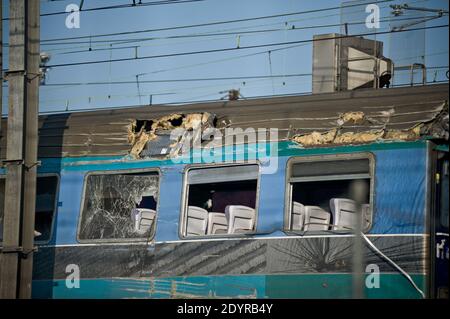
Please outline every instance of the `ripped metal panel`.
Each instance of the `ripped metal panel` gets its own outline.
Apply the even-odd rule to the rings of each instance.
[[[167,128],[167,117],[176,114],[215,114],[215,127],[221,130],[225,128],[274,128],[278,129],[278,140],[285,140],[311,133],[315,131],[322,134],[341,127],[340,133],[352,132],[356,133],[383,129],[387,131],[396,130],[406,131],[421,123],[432,121],[442,107],[448,100],[448,84],[375,90],[364,90],[324,94],[227,101],[176,106],[176,113],[173,106],[163,105],[144,106],[128,108],[46,115],[39,117],[39,157],[92,156],[126,156],[131,150],[127,134],[130,123],[137,120],[166,119],[158,124],[157,134]],[[443,119],[440,124],[435,123],[429,130],[433,136],[448,136],[448,127]],[[5,118],[0,139],[0,157],[5,159],[7,124]],[[364,112],[363,120],[358,112]],[[153,141],[150,135],[150,147]]]
[[[130,155],[135,159],[153,155],[174,156],[178,155],[181,150],[181,146],[185,138],[191,138],[195,141],[201,141],[202,137],[201,135],[203,130],[214,126],[214,120],[215,116],[209,113],[205,112],[201,113],[182,114],[176,113],[172,114],[155,119],[141,120],[135,120],[130,123],[128,127],[128,141],[131,145]],[[170,138],[170,132],[175,129],[180,129],[184,131],[177,137],[177,140],[171,142]]]
[[[350,112],[342,114],[336,122],[336,126],[330,130],[324,132],[314,131],[311,133],[296,135],[290,139],[306,147],[317,146],[329,144],[354,144],[369,143],[379,141],[398,141],[415,140],[419,139],[423,136],[437,138],[444,138],[448,140],[448,108],[448,102],[446,101],[436,106],[431,110],[425,110],[421,113],[415,112],[397,114],[394,108],[388,111],[388,113],[382,113],[385,123],[380,127],[381,122],[380,118],[373,120],[371,113],[357,112]],[[379,125],[377,129],[373,129],[373,126],[361,124],[367,123],[371,123],[375,122]],[[406,128],[402,127],[399,129],[397,124],[406,124]],[[358,123],[361,125],[345,125],[350,122],[354,124]],[[397,123],[392,123],[395,116],[399,116],[396,119]],[[399,117],[404,120],[399,122]]]

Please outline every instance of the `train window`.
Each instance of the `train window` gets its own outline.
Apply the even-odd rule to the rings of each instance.
[[[46,242],[50,240],[54,217],[54,213],[56,209],[56,202],[58,182],[58,176],[54,175],[49,175],[45,176],[37,176],[36,197],[35,228],[35,241],[40,242]],[[0,178],[0,241],[2,241],[4,204],[5,194],[5,178]]]
[[[373,191],[373,156],[369,154],[349,154],[345,155],[316,156],[290,159],[288,163],[285,227],[288,231],[332,231],[337,232],[341,231],[348,232],[355,228],[355,222],[360,212],[363,231],[367,231],[371,228],[373,205],[372,195]]]
[[[84,201],[82,209],[78,234],[79,240],[98,240],[102,241],[119,240],[149,240],[153,235],[157,208],[159,185],[159,172],[153,171],[151,172],[139,172],[92,174],[87,176],[85,184]]]
[[[256,227],[258,182],[259,166],[255,164],[249,165],[220,166],[197,168],[190,168],[185,175],[185,182],[184,201],[181,228],[181,237],[227,235],[234,234],[253,233]]]

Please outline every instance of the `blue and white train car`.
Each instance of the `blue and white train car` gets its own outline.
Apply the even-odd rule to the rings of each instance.
[[[180,106],[154,106],[42,115],[39,122],[39,160],[36,209],[37,251],[33,253],[33,298],[347,298],[353,297],[355,239],[362,240],[363,296],[367,298],[448,298],[448,87],[444,85],[426,86],[197,104]],[[5,168],[0,170],[0,221],[3,214]],[[5,128],[2,124],[1,157],[5,158]],[[179,147],[189,138],[200,147]],[[182,129],[176,140],[170,139],[175,129]],[[253,132],[264,132],[264,139],[252,136]],[[197,136],[196,129],[205,129]]]

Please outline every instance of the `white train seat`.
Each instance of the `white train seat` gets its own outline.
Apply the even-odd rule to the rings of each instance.
[[[134,225],[134,231],[140,233],[144,233],[148,231],[149,231],[152,226],[156,216],[156,211],[151,209],[141,208],[134,208],[132,211],[132,218]]]
[[[328,230],[330,222],[331,217],[330,213],[317,206],[305,206],[305,214],[304,231],[317,231]]]
[[[356,202],[350,199],[344,198],[332,198],[330,201],[330,207],[333,218],[333,225],[334,225],[333,229],[337,230],[354,229],[356,224],[356,220],[358,211],[357,210],[357,206]]]
[[[293,201],[292,204],[291,229],[294,230],[303,230],[305,217],[305,206],[299,202]]]
[[[246,206],[240,205],[229,205],[225,207],[225,214],[228,221],[228,234],[241,233],[251,232],[253,230],[255,223],[255,209]]]
[[[208,211],[202,208],[195,206],[188,206],[186,235],[187,234],[188,236],[193,235],[199,236],[206,235],[207,226],[208,220]]]
[[[208,235],[219,234],[227,233],[228,229],[228,222],[225,214],[224,213],[216,212],[212,212],[208,213],[208,218],[207,233]]]

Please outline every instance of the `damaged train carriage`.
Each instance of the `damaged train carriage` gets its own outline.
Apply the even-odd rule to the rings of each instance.
[[[428,86],[223,102],[179,106],[176,113],[167,106],[153,106],[41,116],[39,127],[39,159],[36,211],[36,243],[39,250],[34,253],[33,297],[38,298],[320,298],[353,298],[355,237],[361,240],[362,269],[366,270],[362,291],[365,298],[448,298],[448,88],[445,84]],[[67,271],[79,270],[80,286],[66,285]],[[5,168],[0,169],[0,222],[3,214]],[[1,156],[5,158],[6,125],[2,125]],[[356,227],[363,235],[354,237]],[[369,276],[379,272],[378,281]],[[251,132],[264,132],[253,138]]]

